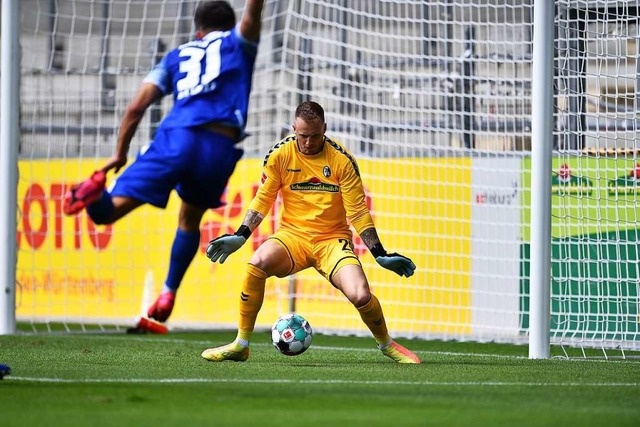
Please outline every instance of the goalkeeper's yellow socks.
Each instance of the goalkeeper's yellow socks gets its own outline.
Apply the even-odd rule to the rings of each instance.
[[[247,269],[240,296],[240,303],[239,310],[240,316],[238,328],[238,338],[249,342],[255,326],[256,319],[264,299],[265,288],[267,273],[252,264],[247,264]]]
[[[364,305],[360,307],[356,307],[359,312],[362,319],[373,335],[376,341],[380,345],[385,345],[389,343],[391,339],[389,335],[382,309],[378,299],[375,295],[371,294],[371,299]]]
[[[263,270],[251,264],[247,264],[247,271],[240,296],[240,315],[238,333],[236,338],[232,343],[219,347],[203,350],[202,357],[208,360],[217,362],[226,360],[239,361],[246,361],[249,356],[249,345],[252,333],[254,329],[257,316],[264,300],[265,286],[267,275]]]
[[[234,343],[243,348],[245,348],[249,346],[250,341],[252,333],[252,331],[242,330],[238,330],[238,333]]]

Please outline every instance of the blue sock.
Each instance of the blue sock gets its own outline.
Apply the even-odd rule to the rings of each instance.
[[[95,224],[107,224],[111,223],[115,209],[110,193],[106,191],[103,191],[101,196],[98,200],[93,203],[88,205],[86,208],[87,213]]]
[[[168,274],[165,283],[165,287],[171,289],[175,294],[191,262],[195,256],[199,248],[200,242],[200,231],[191,232],[182,230],[178,228],[173,242],[170,259]]]

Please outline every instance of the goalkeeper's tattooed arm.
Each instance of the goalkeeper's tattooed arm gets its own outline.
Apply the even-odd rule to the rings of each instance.
[[[255,210],[249,209],[246,214],[242,224],[241,225],[234,234],[237,236],[241,236],[245,239],[247,239],[251,236],[252,232],[256,229],[263,220],[264,216]]]
[[[264,218],[264,216],[258,212],[254,210],[248,209],[243,220],[242,225],[243,225],[249,228],[252,233],[261,223]]]
[[[362,240],[369,249],[373,256],[375,257],[378,255],[374,253],[375,249],[380,248],[384,254],[385,253],[378,235],[376,229],[373,227],[365,230],[360,233],[360,236]]]

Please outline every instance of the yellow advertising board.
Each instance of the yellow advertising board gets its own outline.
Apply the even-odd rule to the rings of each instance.
[[[165,211],[145,205],[111,226],[95,226],[84,212],[72,218],[62,214],[62,197],[70,185],[87,177],[103,161],[94,159],[83,161],[20,161],[18,244],[18,319],[101,321],[129,324],[155,297],[165,277],[180,204],[179,198],[174,193]],[[411,257],[419,268],[412,278],[402,278],[377,266],[358,237],[355,242],[373,291],[382,302],[390,329],[418,336],[423,333],[467,333],[470,325],[470,277],[471,160],[464,158],[436,158],[432,159],[364,159],[359,161],[375,223],[385,247]],[[272,233],[277,225],[277,206],[241,250],[221,265],[212,263],[203,255],[207,242],[218,235],[234,231],[241,222],[249,202],[255,193],[261,172],[262,159],[247,159],[240,162],[228,186],[225,207],[206,212],[201,229],[201,247],[184,279],[170,324],[191,327],[235,327],[237,321],[238,297],[246,263],[255,247]],[[290,289],[295,290],[295,310],[306,316],[317,329],[340,331],[363,331],[364,327],[356,311],[339,292],[314,271],[308,270],[290,279],[269,279],[263,308],[258,318],[258,326],[267,327],[281,314],[289,310]]]

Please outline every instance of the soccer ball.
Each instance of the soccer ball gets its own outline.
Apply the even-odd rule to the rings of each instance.
[[[310,324],[300,315],[294,313],[290,313],[280,317],[272,326],[272,344],[283,354],[289,356],[294,356],[299,355],[306,351],[311,344],[313,333]]]

